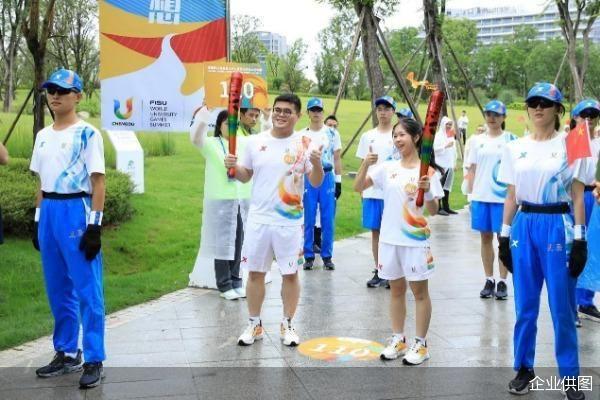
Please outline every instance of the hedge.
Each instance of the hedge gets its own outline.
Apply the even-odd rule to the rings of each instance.
[[[29,160],[13,158],[8,166],[0,167],[0,205],[2,212],[5,234],[23,237],[29,236],[32,232],[35,208],[34,201],[38,185],[38,178],[28,170]],[[134,188],[133,184],[127,175],[112,169],[106,169],[106,195],[103,225],[115,225],[130,219],[134,212],[131,197]]]

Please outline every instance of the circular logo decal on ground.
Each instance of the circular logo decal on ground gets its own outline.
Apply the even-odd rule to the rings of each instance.
[[[372,341],[363,339],[346,337],[323,337],[309,340],[300,344],[298,350],[301,354],[314,359],[332,362],[365,361],[378,359],[384,347],[382,344]]]

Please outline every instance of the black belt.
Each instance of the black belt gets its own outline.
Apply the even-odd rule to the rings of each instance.
[[[568,203],[563,203],[544,205],[526,204],[528,203],[521,205],[521,211],[525,213],[553,214],[566,214],[570,212],[570,208]]]
[[[585,192],[589,192],[594,191],[595,187],[596,186],[585,186],[584,190]]]
[[[71,193],[66,194],[53,192],[42,192],[42,197],[46,199],[64,200],[88,197],[90,196],[89,194],[85,192]]]
[[[323,169],[325,173],[330,172],[333,170],[333,167],[327,167],[323,168]]]

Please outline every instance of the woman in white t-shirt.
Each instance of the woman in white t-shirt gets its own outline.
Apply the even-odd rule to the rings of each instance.
[[[456,164],[456,156],[457,158],[455,133],[452,120],[447,117],[443,117],[436,134],[434,138],[434,142],[433,147],[438,166],[443,169],[441,182],[443,186],[444,196],[439,207],[438,214],[446,216],[458,213],[450,208],[449,202],[449,198],[454,179],[454,171]]]
[[[391,288],[391,297],[390,310],[393,334],[389,344],[380,355],[383,360],[395,359],[403,355],[404,364],[413,365],[419,364],[429,358],[426,336],[431,316],[431,302],[428,291],[428,280],[434,270],[433,258],[429,246],[430,229],[423,215],[423,208],[415,205],[418,189],[425,190],[425,206],[430,215],[435,215],[438,210],[438,200],[444,196],[440,180],[440,174],[435,171],[435,163],[433,155],[430,171],[427,176],[420,176],[420,163],[419,154],[422,136],[422,128],[419,123],[411,119],[400,119],[393,129],[393,141],[401,156],[401,160],[390,160],[368,168],[376,163],[377,155],[371,148],[365,158],[357,175],[354,188],[359,193],[372,186],[383,192],[384,206],[378,253],[379,257],[377,269],[380,277],[389,280]],[[416,304],[416,336],[409,350],[403,333],[406,314],[406,296],[407,280],[414,295]]]
[[[494,279],[493,267],[495,258],[493,242],[495,234],[500,232],[503,214],[503,205],[507,189],[507,185],[498,181],[498,174],[502,153],[506,144],[516,139],[516,136],[509,132],[505,131],[506,107],[500,100],[492,100],[485,105],[484,112],[488,132],[479,136],[475,144],[471,148],[464,164],[470,165],[469,174],[475,178],[469,182],[471,203],[471,228],[480,232],[481,240],[481,256],[486,278],[484,286],[480,293],[480,298],[490,298],[495,295],[498,300],[507,299],[507,287],[506,280],[508,272],[504,266],[499,261],[499,274],[500,278],[497,285]]]
[[[530,90],[526,99],[527,109],[532,125],[531,135],[515,140],[505,146],[500,167],[499,181],[508,185],[504,208],[503,224],[499,238],[499,257],[513,276],[516,321],[514,331],[514,369],[519,372],[507,387],[512,394],[526,394],[535,378],[534,366],[537,326],[542,288],[545,284],[554,329],[555,353],[561,380],[567,378],[577,382],[579,374],[578,343],[575,322],[575,289],[577,278],[584,268],[587,256],[587,245],[585,237],[585,219],[583,203],[583,184],[574,167],[568,161],[565,135],[560,132],[560,116],[564,111],[561,92],[552,83],[538,83]],[[586,396],[576,388],[568,387],[566,391],[566,399],[582,399]],[[572,205],[574,211],[575,227],[569,211]]]

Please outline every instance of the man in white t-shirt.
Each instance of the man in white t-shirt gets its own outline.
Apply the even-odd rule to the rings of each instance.
[[[469,120],[466,114],[466,110],[463,110],[462,113],[461,117],[459,118],[457,122],[459,131],[463,142],[463,146],[466,142],[467,130],[468,128]]]
[[[313,248],[314,242],[314,229],[316,220],[317,208],[320,210],[321,234],[320,250],[324,268],[328,270],[334,270],[335,266],[332,259],[334,236],[334,225],[336,202],[336,182],[341,183],[341,164],[340,160],[341,146],[341,141],[338,133],[324,124],[323,103],[320,98],[310,98],[307,104],[307,108],[310,124],[302,133],[319,145],[323,145],[322,162],[324,173],[324,179],[322,185],[316,189],[305,180],[304,203],[305,210],[304,219],[304,253],[305,261],[304,270],[312,270],[315,257]]]
[[[395,150],[392,138],[392,120],[395,114],[396,103],[392,97],[387,95],[376,99],[375,103],[378,126],[375,128],[362,134],[359,143],[356,155],[359,159],[364,159],[369,152],[377,153],[378,157],[376,165],[383,162],[394,158]],[[383,195],[382,190],[372,187],[362,192],[362,204],[363,208],[362,223],[364,228],[372,230],[372,251],[376,267],[378,264],[378,252],[380,228],[383,211]],[[389,286],[388,280],[380,279],[378,275],[377,268],[375,268],[373,278],[366,283],[368,287]]]
[[[237,341],[242,346],[250,345],[264,336],[260,314],[265,295],[265,275],[270,269],[274,256],[282,275],[282,296],[284,316],[280,331],[281,339],[286,346],[297,346],[301,341],[291,323],[299,301],[300,287],[297,272],[304,260],[302,251],[304,239],[303,196],[305,174],[315,188],[323,182],[323,171],[321,157],[322,144],[314,143],[300,132],[294,132],[294,127],[301,114],[301,101],[295,94],[282,94],[275,99],[273,107],[273,128],[249,138],[242,160],[239,164],[236,156],[229,154],[225,159],[225,167],[235,169],[235,178],[241,182],[253,181],[248,218],[242,252],[242,265],[249,273],[247,285],[247,300],[250,317],[249,324]]]

